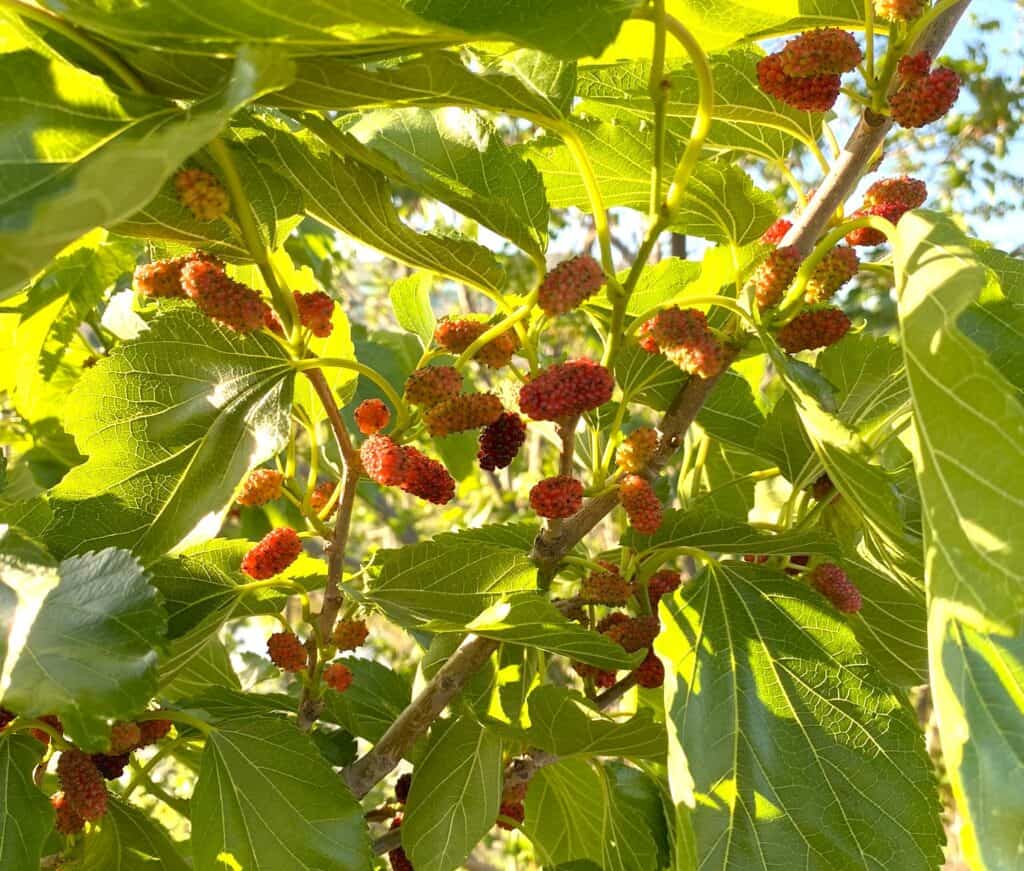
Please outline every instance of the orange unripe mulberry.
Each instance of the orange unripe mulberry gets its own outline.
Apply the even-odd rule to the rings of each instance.
[[[504,410],[500,400],[495,394],[485,393],[483,394],[465,394],[451,398],[432,407],[423,414],[423,421],[431,436],[442,437],[452,434],[481,428],[495,422]]]
[[[343,692],[351,685],[353,678],[352,673],[348,667],[341,663],[332,663],[325,668],[323,675],[324,681],[329,687],[337,692]]]
[[[452,366],[433,366],[415,370],[409,375],[404,385],[404,397],[410,404],[423,408],[428,408],[459,394],[462,388],[463,376]]]
[[[658,435],[655,430],[647,427],[641,427],[630,433],[624,440],[618,449],[615,460],[618,467],[626,472],[637,473],[643,470],[653,456],[658,446]]]
[[[400,486],[403,491],[434,504],[445,505],[454,498],[455,481],[443,464],[427,457],[414,447],[406,447],[404,451],[404,473]]]
[[[438,345],[455,354],[460,354],[469,348],[491,326],[484,321],[472,318],[456,318],[446,317],[439,322],[435,330],[434,339]],[[516,333],[510,329],[493,339],[477,351],[473,358],[490,368],[501,368],[509,363],[520,344]]]
[[[556,519],[572,516],[582,507],[583,485],[577,480],[569,476],[560,475],[544,479],[532,488],[529,495],[530,503],[537,514],[543,517]]]
[[[854,613],[859,612],[862,606],[862,598],[859,590],[849,579],[845,572],[837,565],[830,563],[825,563],[816,567],[809,573],[808,578],[813,586],[829,600],[838,611],[845,613]]]
[[[355,649],[362,645],[367,639],[369,630],[365,621],[361,619],[340,620],[335,626],[332,635],[332,644],[342,651]]]
[[[210,173],[197,168],[187,168],[178,172],[174,179],[174,183],[179,199],[193,214],[199,221],[213,221],[225,215],[230,207],[230,198],[217,177]]]
[[[756,302],[761,310],[774,306],[781,300],[786,290],[795,278],[803,258],[796,246],[787,246],[770,252],[768,256],[758,267],[752,279],[754,285]]]
[[[74,809],[63,792],[58,792],[52,796],[50,800],[55,812],[55,827],[62,835],[69,836],[81,832],[84,826],[84,820]]]
[[[355,421],[361,433],[365,435],[373,435],[386,427],[390,419],[390,413],[386,404],[378,398],[372,398],[362,401],[354,412]]]
[[[815,269],[806,286],[805,299],[812,303],[824,302],[833,296],[837,291],[857,274],[859,267],[859,258],[852,248],[844,246],[836,246],[825,257]]]
[[[308,652],[299,637],[291,632],[279,632],[271,635],[268,639],[267,646],[270,659],[280,669],[287,672],[300,672],[306,667],[308,660]]]
[[[874,9],[877,16],[888,21],[905,22],[919,18],[928,4],[927,0],[874,0]]]
[[[238,332],[249,332],[263,327],[265,313],[268,307],[256,291],[232,279],[217,265],[208,261],[192,261],[182,269],[182,284],[186,293],[207,316]]]
[[[631,526],[639,533],[649,535],[657,531],[662,522],[662,506],[649,482],[644,478],[634,474],[627,474],[619,482],[619,498],[626,512]]]
[[[360,457],[363,468],[369,478],[379,484],[389,486],[401,484],[405,475],[406,451],[387,436],[375,435],[368,438],[360,448]]]
[[[197,251],[185,256],[155,261],[136,267],[133,278],[134,285],[141,294],[154,298],[186,298],[186,293],[181,281],[183,268],[191,262],[204,261],[223,268],[223,264],[216,257]]]
[[[140,727],[135,722],[118,722],[111,727],[110,746],[110,755],[122,754],[139,746],[142,737]]]
[[[940,119],[947,114],[958,98],[961,81],[953,70],[945,67],[937,67],[923,78],[905,82],[889,100],[893,119],[901,126],[912,129],[923,127]]]
[[[264,505],[279,498],[282,492],[283,474],[273,469],[260,468],[252,471],[244,481],[241,492],[236,501],[241,505],[251,507]]]
[[[764,232],[760,238],[760,242],[777,246],[782,240],[793,226],[791,221],[784,218],[779,218]]]
[[[863,59],[862,51],[853,35],[839,28],[829,27],[806,31],[788,41],[780,52],[780,67],[785,74],[792,77],[803,78],[825,74],[839,74],[854,70]]]
[[[599,290],[606,280],[599,262],[589,255],[581,255],[562,262],[547,273],[539,289],[538,306],[548,315],[558,315],[566,313],[578,307],[581,303]]]
[[[244,556],[240,570],[256,580],[268,579],[286,570],[298,557],[302,550],[302,545],[297,533],[289,527],[281,527],[271,531]]]
[[[789,75],[784,71],[780,53],[766,55],[757,64],[758,83],[762,91],[787,105],[802,111],[815,112],[825,112],[832,108],[838,98],[841,87],[841,80],[839,74],[824,74],[805,77],[797,77]]]
[[[66,800],[74,812],[85,821],[96,821],[105,814],[107,807],[107,791],[103,777],[88,755],[77,749],[72,748],[62,751],[57,766],[57,774]]]
[[[519,402],[521,408],[531,419],[557,421],[570,419],[602,405],[611,399],[614,388],[613,376],[605,366],[587,359],[578,359],[547,367],[520,389]]]
[[[801,351],[827,347],[839,341],[849,331],[851,324],[850,320],[842,310],[831,306],[819,306],[803,311],[779,331],[777,338],[780,345],[786,352],[792,354]]]
[[[334,305],[333,299],[327,294],[321,291],[303,293],[295,291],[293,295],[295,300],[301,324],[312,332],[315,337],[324,338],[330,335],[333,328],[332,317]]]
[[[622,577],[617,567],[612,567],[605,571],[592,573],[582,580],[580,588],[580,599],[589,604],[599,604],[613,606],[626,605],[633,592],[633,585]]]

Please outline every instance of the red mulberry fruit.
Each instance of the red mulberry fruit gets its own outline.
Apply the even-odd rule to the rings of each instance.
[[[519,415],[506,411],[482,430],[479,440],[479,450],[477,455],[481,469],[489,471],[508,467],[516,457],[526,437],[526,424]]]
[[[614,611],[609,613],[598,622],[595,627],[595,631],[602,634],[606,634],[612,627],[629,622],[631,618],[625,612]]]
[[[308,293],[294,292],[294,297],[298,312],[300,323],[311,331],[315,337],[324,338],[329,336],[333,329],[332,317],[334,306],[334,301],[329,295],[321,291]]]
[[[336,484],[332,481],[326,481],[318,483],[310,497],[310,507],[319,515],[329,503],[336,489]],[[337,502],[328,516],[332,516],[337,510]]]
[[[819,306],[803,311],[781,329],[778,334],[778,342],[787,353],[793,354],[801,351],[827,347],[836,343],[847,333],[851,325],[850,320],[842,310],[829,306]]]
[[[415,871],[403,848],[399,847],[388,852],[388,859],[393,871]],[[393,819],[390,827],[392,830],[400,828],[402,821],[401,815],[397,815]]]
[[[198,251],[186,256],[156,261],[138,266],[135,270],[133,279],[136,289],[145,296],[156,298],[186,298],[186,292],[182,285],[182,271],[186,265],[192,262],[205,261],[222,268],[222,263],[216,258]]]
[[[373,435],[386,427],[390,420],[390,413],[386,404],[380,399],[375,398],[365,400],[356,408],[354,415],[357,426],[363,435]]]
[[[511,831],[519,827],[525,821],[525,807],[522,801],[515,802],[502,802],[499,811],[499,818],[497,823],[500,828]],[[514,824],[507,821],[503,818],[514,820]]]
[[[361,619],[349,619],[340,621],[335,625],[332,635],[332,644],[341,651],[353,650],[362,645],[367,639],[369,632],[366,622]]]
[[[434,338],[438,345],[453,353],[460,354],[471,346],[476,339],[489,329],[490,325],[483,321],[470,318],[443,318],[435,329]],[[508,364],[520,344],[514,330],[508,330],[482,347],[474,356],[477,361],[492,368],[502,368]]]
[[[170,731],[172,727],[172,721],[165,719],[152,719],[139,722],[141,736],[139,746],[148,746],[156,743],[164,738]]]
[[[927,0],[874,0],[874,10],[876,15],[888,21],[904,22],[916,19],[922,15],[927,4]]]
[[[809,555],[803,554],[801,555],[790,555],[787,561],[789,564],[785,569],[786,574],[791,575],[798,575],[801,571],[801,567],[806,567],[810,559]],[[759,562],[767,562],[768,557],[766,556],[754,561]]]
[[[625,605],[633,593],[633,585],[622,577],[617,566],[602,572],[594,572],[583,579],[580,589],[580,597],[585,603],[608,605],[612,606]]]
[[[761,90],[783,103],[799,110],[811,112],[825,112],[832,108],[840,94],[841,82],[839,74],[824,74],[801,78],[787,75],[783,69],[782,60],[780,54],[771,54],[761,59],[757,66],[758,79]]]
[[[531,489],[529,496],[531,506],[541,517],[557,519],[572,516],[582,507],[583,485],[577,480],[569,476],[560,476],[543,479]]]
[[[611,671],[603,670],[585,663],[579,662],[573,662],[572,667],[579,674],[581,678],[592,680],[596,688],[601,689],[607,689],[613,686],[616,681],[616,671]]]
[[[944,117],[956,101],[959,93],[960,79],[953,70],[943,67],[938,67],[931,71],[927,77],[905,82],[889,100],[893,118],[900,126],[913,129],[923,127]]]
[[[58,832],[66,836],[74,835],[82,831],[84,827],[84,819],[74,810],[63,791],[52,796],[50,800],[55,813],[55,826]]]
[[[352,682],[353,678],[352,673],[348,667],[341,663],[332,663],[324,670],[323,677],[325,683],[332,689],[340,693],[348,689]]]
[[[901,83],[923,79],[930,73],[933,58],[927,51],[912,55],[907,55],[899,59],[897,67],[897,79]]]
[[[649,600],[652,608],[656,610],[660,599],[665,595],[675,591],[681,584],[682,579],[680,573],[668,569],[659,571],[649,579],[648,588]]]
[[[863,207],[869,207],[885,203],[894,203],[903,207],[908,210],[916,209],[923,205],[927,198],[927,187],[924,181],[904,175],[897,177],[881,179],[870,186],[864,196]]]
[[[102,817],[107,810],[107,792],[103,777],[88,755],[77,749],[68,749],[61,753],[57,766],[57,774],[66,800],[70,806],[84,821],[95,821]]]
[[[519,396],[520,407],[531,419],[558,421],[572,418],[602,405],[611,399],[614,383],[611,373],[603,365],[587,359],[579,359],[548,367],[521,388]]]
[[[686,372],[705,378],[712,377],[720,372],[724,361],[721,346],[710,330],[704,313],[696,309],[683,309],[673,307],[660,312],[645,325],[647,339],[655,344],[669,360]]]
[[[546,275],[539,289],[538,306],[549,315],[558,315],[566,313],[578,307],[581,303],[599,290],[606,280],[600,264],[590,255],[581,255],[560,263]]]
[[[463,380],[462,375],[451,366],[436,366],[416,370],[410,374],[405,383],[404,394],[406,401],[421,408],[428,408],[455,396],[461,392]]]
[[[423,415],[424,424],[431,436],[442,437],[452,434],[481,428],[495,422],[504,410],[500,400],[495,394],[483,393],[481,394],[465,394],[454,397],[431,407]]]
[[[764,243],[777,246],[783,239],[792,227],[792,222],[787,219],[781,218],[775,221],[760,237],[760,241]]]
[[[250,332],[263,326],[265,313],[268,307],[256,291],[230,278],[219,266],[207,261],[192,261],[182,269],[182,284],[187,294],[204,314],[238,332]]]
[[[616,454],[616,465],[625,472],[634,473],[641,472],[653,457],[658,445],[658,435],[655,430],[647,427],[641,427],[630,433],[623,441]]]
[[[244,481],[241,492],[237,499],[238,504],[245,506],[262,506],[281,497],[284,475],[276,470],[261,468],[252,471]]]
[[[837,291],[857,274],[859,267],[859,259],[852,247],[838,246],[831,250],[815,269],[806,286],[805,299],[812,303],[824,302],[832,297]]]
[[[829,563],[824,563],[813,569],[809,574],[808,578],[813,586],[832,603],[837,610],[844,613],[854,613],[859,612],[862,606],[862,597],[856,586],[851,582],[846,574],[839,566]]]
[[[770,252],[767,258],[759,265],[752,279],[755,290],[755,298],[760,309],[764,310],[777,304],[782,298],[786,290],[795,278],[803,258],[795,246],[787,246]]]
[[[301,540],[296,532],[288,526],[274,529],[252,548],[248,552],[243,559],[241,569],[247,575],[257,580],[269,579],[286,570],[298,557],[302,550]]]
[[[427,457],[415,448],[409,447],[405,449],[405,471],[400,486],[403,491],[437,505],[447,504],[455,495],[455,481],[443,464]]]
[[[111,728],[110,743],[110,754],[118,755],[129,751],[139,746],[142,737],[140,727],[134,722],[115,723]]]
[[[662,506],[648,480],[637,475],[630,474],[624,476],[619,483],[619,498],[626,512],[631,526],[638,532],[645,535],[653,534],[660,528],[662,517]]]
[[[412,777],[411,773],[405,772],[397,780],[395,786],[395,796],[397,803],[404,804],[408,801],[409,792],[411,788]]]
[[[200,221],[213,221],[226,214],[230,206],[230,198],[216,176],[198,168],[188,168],[178,172],[173,182],[180,200],[193,214]]]
[[[828,74],[840,74],[854,70],[863,59],[862,51],[853,35],[839,28],[829,27],[807,31],[788,41],[779,53],[781,70],[790,77],[804,78]]]
[[[10,711],[4,708],[0,708],[0,732],[4,729],[14,720],[17,715]]]
[[[853,212],[851,218],[870,216],[882,217],[895,225],[908,210],[903,205],[895,203],[881,203]],[[884,244],[887,240],[886,234],[880,230],[870,227],[862,227],[849,232],[845,238],[848,244],[852,246],[870,247]]]
[[[108,780],[118,779],[122,774],[130,759],[130,753],[126,752],[116,754],[92,754],[90,758],[103,777]]]
[[[664,665],[651,649],[641,664],[635,669],[634,674],[639,686],[650,689],[654,689],[663,686],[665,675]]]
[[[660,623],[657,617],[653,615],[645,615],[638,617],[630,618],[625,621],[618,622],[605,630],[603,634],[621,646],[628,652],[633,652],[650,647],[660,631]]]
[[[386,436],[376,435],[368,438],[360,447],[360,457],[363,468],[369,478],[379,484],[389,486],[401,484],[405,477],[407,461],[407,451]]]
[[[287,672],[300,672],[307,666],[308,658],[307,650],[298,636],[291,632],[279,632],[273,634],[268,638],[267,647],[270,659],[280,669]]]

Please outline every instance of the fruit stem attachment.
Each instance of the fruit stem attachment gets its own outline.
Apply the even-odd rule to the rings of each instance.
[[[395,409],[396,417],[393,429],[395,433],[407,427],[409,423],[409,411],[404,401],[386,379],[373,369],[354,360],[331,357],[291,360],[291,366],[299,371],[307,373],[322,367],[348,369],[356,372],[371,381],[378,387]]]

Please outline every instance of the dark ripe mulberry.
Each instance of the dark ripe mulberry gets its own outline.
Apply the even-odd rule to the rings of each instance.
[[[328,506],[336,488],[336,484],[332,481],[324,481],[317,484],[313,492],[310,497],[310,506],[318,515]],[[337,503],[335,503],[327,517],[328,520],[337,510]]]
[[[655,453],[658,443],[658,436],[656,430],[646,427],[641,427],[630,433],[623,441],[617,451],[615,460],[617,466],[625,472],[634,473],[642,472]]]
[[[342,651],[353,650],[362,645],[367,639],[369,631],[365,620],[359,619],[339,620],[333,629],[331,641],[333,645]]]
[[[400,804],[404,804],[407,802],[412,781],[412,773],[406,772],[401,775],[397,780],[394,789],[396,801]]]
[[[126,752],[116,754],[92,754],[90,758],[103,777],[108,780],[118,779],[122,774],[130,759],[130,753]]]
[[[859,267],[859,258],[852,248],[845,246],[837,246],[830,251],[815,269],[806,286],[805,299],[811,303],[823,302],[829,299],[843,286],[857,274]]]
[[[828,498],[834,491],[834,486],[828,474],[824,473],[814,481],[811,488],[811,492],[814,499],[822,501]]]
[[[628,652],[633,652],[650,647],[660,631],[660,623],[657,617],[653,615],[644,615],[619,622],[607,628],[603,634],[621,646]]]
[[[616,672],[602,669],[582,662],[573,662],[571,667],[585,680],[589,679],[593,682],[595,687],[599,689],[607,689],[614,685],[616,681]]]
[[[649,599],[652,609],[657,610],[658,603],[663,596],[675,591],[681,584],[682,578],[680,573],[669,569],[657,571],[649,580],[648,585]]]
[[[929,73],[926,77],[905,82],[890,99],[890,107],[893,119],[902,127],[913,129],[923,127],[944,117],[956,101],[959,94],[960,80],[956,73],[949,68],[937,67]]]
[[[117,755],[128,752],[138,747],[142,737],[139,725],[133,722],[118,722],[111,727],[110,742],[110,754]]]
[[[794,245],[773,250],[758,267],[752,279],[756,301],[760,309],[764,310],[777,304],[782,298],[786,290],[793,281],[799,269],[802,259],[800,252]]]
[[[347,666],[342,663],[332,663],[324,670],[323,677],[325,684],[335,691],[341,693],[348,689],[352,682],[353,678],[352,672]]]
[[[57,831],[66,836],[78,834],[84,827],[84,820],[71,805],[65,793],[59,792],[52,796],[50,800],[55,813],[55,827]]]
[[[388,852],[388,859],[393,871],[414,871],[414,867],[402,848],[398,847]],[[402,815],[396,815],[393,819],[390,827],[392,830],[400,828],[402,821]]]
[[[365,435],[373,435],[386,427],[390,420],[390,412],[386,404],[378,398],[373,398],[362,401],[354,412],[355,421],[361,433]]]
[[[175,176],[174,185],[179,199],[193,214],[200,221],[213,221],[225,215],[230,207],[230,198],[217,177],[210,173],[197,168],[188,168],[179,171]]]
[[[133,278],[134,286],[143,295],[155,298],[185,298],[187,294],[182,284],[182,271],[186,265],[192,262],[204,261],[223,268],[221,261],[211,255],[197,251],[186,256],[156,261],[138,266],[135,270]]]
[[[572,516],[582,507],[583,485],[573,477],[560,475],[543,479],[531,489],[529,496],[531,506],[541,517],[556,519]]]
[[[521,826],[525,819],[525,807],[523,801],[507,802],[503,801],[500,806],[497,823],[500,828],[511,831]]]
[[[599,263],[590,255],[581,255],[562,262],[547,273],[539,289],[538,306],[548,315],[558,315],[566,313],[578,307],[581,303],[599,290],[605,282],[605,276]]]
[[[295,291],[293,294],[297,307],[300,323],[311,331],[315,337],[324,338],[329,336],[333,329],[332,317],[334,306],[334,301],[329,295],[321,291],[303,293]]]
[[[786,352],[792,354],[800,351],[828,347],[839,341],[849,331],[851,324],[849,317],[840,309],[830,306],[815,306],[800,313],[780,330],[777,337],[780,345]]]
[[[405,447],[405,470],[400,486],[403,491],[434,504],[441,505],[447,504],[454,498],[455,488],[455,481],[443,464],[427,457],[414,447]]]
[[[590,410],[597,408],[610,400],[614,389],[614,382],[610,371],[601,364],[588,359],[579,359],[549,366],[521,388],[518,401],[523,412],[533,419],[557,421],[570,419]]]
[[[850,218],[873,216],[882,218],[896,225],[908,209],[899,203],[879,203],[869,207],[863,208],[853,213]],[[881,230],[869,226],[855,229],[846,235],[845,240],[850,246],[871,247],[883,244],[887,241],[886,234]]]
[[[839,28],[829,27],[806,31],[788,41],[779,53],[781,70],[790,77],[804,78],[828,74],[841,74],[855,69],[863,59],[863,53],[853,34]]]
[[[440,437],[481,428],[495,422],[504,410],[500,400],[496,395],[488,393],[457,395],[429,408],[423,415],[423,421],[430,435],[436,437]]]
[[[434,338],[438,345],[455,354],[460,354],[469,348],[491,326],[484,321],[472,318],[453,318],[449,317],[441,320],[435,329]],[[520,344],[514,330],[508,330],[489,342],[476,352],[473,359],[492,368],[502,368],[508,364]]]
[[[874,0],[874,10],[876,15],[885,20],[897,22],[906,22],[919,18],[928,4],[928,0]]]
[[[483,429],[479,438],[479,450],[477,455],[481,469],[492,471],[508,467],[516,457],[526,437],[526,424],[518,414],[504,411],[498,418]]]
[[[152,745],[163,739],[170,731],[173,725],[172,721],[167,719],[151,719],[138,722],[141,731],[140,747]]]
[[[405,477],[407,457],[407,451],[387,436],[375,435],[368,438],[360,447],[360,457],[363,468],[369,478],[379,484],[387,486],[400,485]]]
[[[247,333],[264,326],[264,317],[268,307],[256,291],[232,279],[216,264],[206,261],[192,261],[182,269],[182,284],[188,297],[209,317],[238,332]]]
[[[411,373],[405,382],[404,397],[410,404],[423,408],[428,408],[455,396],[461,392],[464,377],[452,366],[436,366],[418,369]]]
[[[650,689],[660,688],[664,684],[665,672],[664,665],[651,649],[643,661],[633,672],[639,686]]]
[[[10,711],[4,708],[0,708],[0,732],[4,729],[14,720],[17,715]]]
[[[306,668],[308,661],[308,652],[299,637],[291,632],[278,632],[273,634],[268,638],[267,645],[268,653],[271,660],[277,667],[286,672],[299,672]]]
[[[792,222],[784,218],[778,218],[762,235],[759,240],[766,244],[777,246],[783,239],[792,227]]]
[[[628,614],[618,611],[611,611],[596,624],[595,629],[598,633],[605,634],[612,627],[626,623],[631,619]]]
[[[613,606],[626,605],[633,593],[633,585],[622,577],[617,567],[610,566],[604,571],[591,573],[582,580],[580,588],[580,597],[582,601],[591,604],[599,604]]]
[[[816,567],[809,573],[808,578],[813,586],[832,603],[837,610],[844,613],[855,613],[860,611],[862,606],[862,598],[858,589],[839,566],[831,563],[825,563]]]
[[[839,74],[823,74],[800,78],[789,75],[784,71],[781,56],[777,54],[770,54],[760,60],[757,66],[758,81],[762,91],[787,105],[802,111],[815,112],[825,112],[832,108],[838,98],[841,87],[841,80]]]
[[[866,208],[885,203],[894,203],[908,210],[916,209],[923,205],[927,198],[927,184],[923,181],[903,174],[903,176],[881,179],[872,184],[865,193],[862,206]]]
[[[89,756],[78,749],[70,748],[61,752],[57,767],[57,774],[66,800],[74,811],[85,821],[96,821],[105,814],[107,807],[107,792],[103,777]]]
[[[801,567],[805,567],[809,564],[810,558],[808,554],[800,554],[798,555],[789,555],[787,562],[790,564],[785,569],[786,574],[795,576],[801,573]],[[755,562],[767,562],[768,557],[764,556],[755,560]]]
[[[654,534],[660,527],[663,513],[661,504],[648,481],[639,475],[627,474],[619,482],[619,499],[626,512],[630,525],[638,532],[645,535]]]
[[[237,498],[239,504],[245,506],[262,506],[281,497],[284,477],[282,473],[272,469],[260,468],[249,473],[242,486],[241,492]]]
[[[256,580],[268,579],[286,570],[298,557],[302,550],[301,540],[296,532],[288,527],[281,527],[271,531],[244,556],[240,570]]]

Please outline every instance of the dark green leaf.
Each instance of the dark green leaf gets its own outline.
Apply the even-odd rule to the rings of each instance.
[[[329,693],[325,698],[325,710],[323,717],[340,725],[353,735],[376,742],[408,704],[411,698],[411,688],[407,679],[396,672],[377,662],[357,657],[345,657],[340,660],[353,672],[353,684],[343,693]]]
[[[43,748],[38,740],[26,734],[0,733],[0,869],[38,869],[43,846],[53,827],[54,813],[46,796],[36,785],[33,779],[33,770],[40,761]]]

